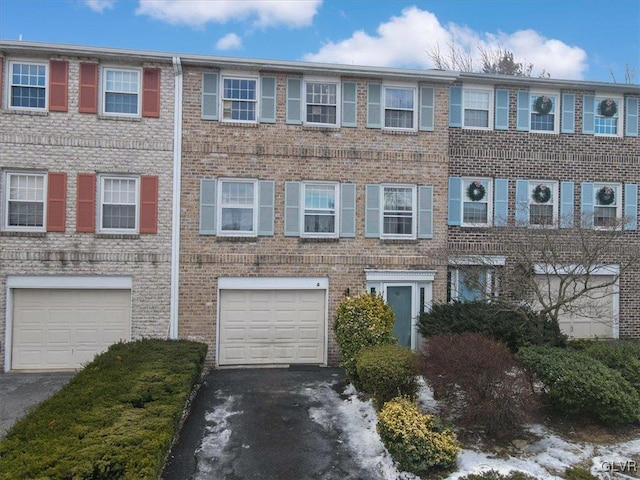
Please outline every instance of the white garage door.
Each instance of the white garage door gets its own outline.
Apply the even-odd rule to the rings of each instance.
[[[106,350],[108,346],[121,340],[129,341],[131,337],[131,290],[20,289],[13,289],[13,303],[12,370],[51,370],[80,368],[84,363],[92,360],[96,354]]]
[[[614,338],[614,321],[615,317],[614,304],[615,295],[611,284],[593,290],[590,294],[580,297],[569,305],[566,310],[561,313],[559,320],[560,330],[571,338]],[[588,280],[594,285],[603,285],[612,281],[612,276],[593,276]],[[550,276],[551,282],[551,292],[557,292],[560,284],[559,278]],[[548,277],[540,276],[540,282]],[[582,286],[578,285],[576,289],[581,290]]]
[[[326,294],[324,290],[220,290],[219,356],[218,363],[222,365],[295,364],[301,363],[320,364],[324,362],[325,329],[324,324]]]

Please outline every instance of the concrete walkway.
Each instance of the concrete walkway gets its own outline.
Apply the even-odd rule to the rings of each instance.
[[[74,372],[34,373],[0,373],[0,439],[4,437],[9,428],[19,419],[44,400],[64,386],[74,374]]]
[[[380,478],[373,472],[367,471],[353,459],[344,439],[345,433],[339,424],[325,429],[312,418],[314,413],[326,408],[313,393],[319,389],[334,388],[338,393],[344,390],[344,371],[334,368],[316,368],[309,370],[275,369],[250,369],[214,370],[207,375],[170,457],[163,476],[164,480],[214,479],[223,480],[351,480]]]

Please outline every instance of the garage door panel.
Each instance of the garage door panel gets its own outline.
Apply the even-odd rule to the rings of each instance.
[[[299,363],[322,363],[324,359],[324,346],[325,290],[308,290],[222,290],[220,294],[220,340],[218,361],[222,365],[280,364]],[[238,328],[238,324],[243,325],[242,329]]]
[[[121,340],[128,341],[131,337],[131,290],[120,290],[14,289],[13,294],[12,368],[17,370],[24,369],[42,370],[53,369],[72,369],[79,368],[110,345]]]

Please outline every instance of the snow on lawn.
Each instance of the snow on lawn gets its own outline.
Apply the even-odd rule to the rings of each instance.
[[[513,470],[521,471],[542,479],[557,479],[559,474],[573,465],[590,465],[592,473],[603,478],[611,478],[605,467],[619,464],[636,465],[640,452],[640,439],[618,444],[598,445],[585,442],[572,442],[559,437],[541,425],[531,425],[529,431],[541,440],[528,443],[520,455],[499,458],[492,452],[464,449],[459,454],[456,471],[446,478],[455,479],[473,473],[480,473],[492,469],[505,474]],[[318,387],[306,388],[303,392],[322,402],[322,407],[310,409],[310,417],[325,428],[341,428],[354,457],[364,468],[386,480],[414,480],[419,478],[407,472],[399,472],[380,440],[376,430],[376,413],[370,400],[364,401],[359,398],[354,387],[350,385],[344,392],[342,398],[332,389],[330,384],[324,384]],[[417,400],[426,412],[434,412],[437,404],[428,385],[421,381]]]

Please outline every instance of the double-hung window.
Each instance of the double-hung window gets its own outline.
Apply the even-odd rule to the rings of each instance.
[[[462,226],[490,226],[492,221],[492,201],[493,197],[492,182],[490,179],[485,179],[463,178],[462,222]]]
[[[533,226],[550,226],[557,225],[558,215],[558,186],[557,182],[543,181],[529,181],[528,190],[528,194],[529,224]]]
[[[476,87],[465,87],[463,90],[463,125],[465,128],[478,129],[492,129],[493,107],[493,90]]]
[[[594,196],[594,214],[593,223],[595,228],[615,228],[620,227],[620,223],[622,216],[622,207],[621,188],[620,184],[600,184],[596,183],[593,188]]]
[[[306,97],[306,104],[305,121],[307,124],[330,125],[337,125],[339,116],[338,101],[340,97],[339,86],[339,82],[311,81],[305,81]]]
[[[5,181],[4,228],[11,230],[28,230],[45,231],[45,208],[47,195],[46,190],[46,173],[38,173],[5,172]]]
[[[48,71],[47,64],[39,63],[12,61],[9,65],[9,82],[10,86],[9,99],[9,104],[10,108],[46,110],[47,106],[47,95]]]
[[[384,128],[395,130],[415,130],[416,126],[417,111],[416,106],[416,99],[417,91],[415,87],[388,86],[384,85]]]
[[[304,218],[303,223],[304,228],[303,232],[303,236],[311,236],[335,237],[339,234],[337,228],[338,222],[337,216],[338,208],[338,185],[334,183],[309,183],[302,183],[304,205],[303,214]]]
[[[103,75],[103,90],[102,94],[103,112],[106,115],[140,116],[141,104],[141,71],[138,69],[126,69],[105,67],[102,71]]]
[[[254,180],[241,180],[223,179],[219,181],[218,196],[219,213],[218,216],[218,235],[243,236],[255,236],[257,233],[257,198],[256,188],[257,182]]]
[[[227,76],[222,76],[222,120],[228,121],[245,122],[256,122],[257,116],[257,102],[258,80],[255,78],[247,78]]]
[[[620,122],[620,118],[622,118],[623,100],[619,97],[603,95],[596,95],[595,100],[594,133],[598,135],[610,135],[614,136],[618,135],[621,130]]]
[[[531,92],[529,97],[530,113],[530,131],[535,132],[545,132],[558,133],[558,112],[559,98],[558,94],[545,92]]]
[[[390,185],[384,185],[382,191],[382,237],[389,237],[412,238],[416,236],[416,190],[415,186]]]
[[[114,233],[122,232],[127,233],[136,233],[138,229],[139,181],[139,177],[102,175],[100,177],[100,190],[99,221],[100,231]]]

